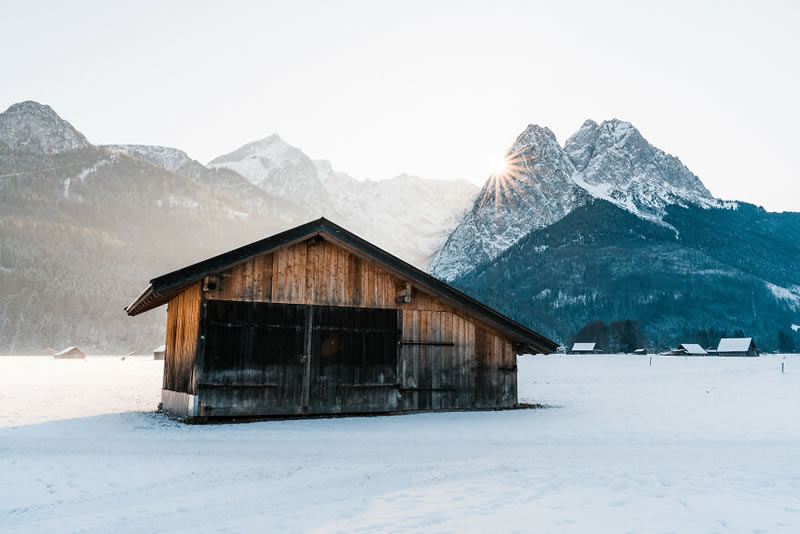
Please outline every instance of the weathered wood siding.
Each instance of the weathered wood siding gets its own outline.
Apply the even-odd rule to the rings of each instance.
[[[426,410],[515,407],[517,400],[516,354],[507,338],[413,286],[410,302],[397,302],[398,293],[407,288],[406,282],[370,261],[334,244],[317,238],[254,257],[212,278],[204,291],[207,304],[205,331],[208,337],[201,377],[201,404],[209,408],[208,415],[223,415],[418,410]],[[251,325],[263,319],[268,323],[275,318],[256,319],[257,311],[246,319],[250,326],[222,326],[240,319],[216,315],[226,302],[282,303],[311,311],[295,313],[313,313],[310,335],[300,334],[299,316],[283,316],[272,333],[288,326],[297,328],[291,351],[275,359],[258,339],[260,328]],[[384,372],[365,369],[367,379],[345,379],[341,376],[354,370],[318,356],[325,351],[325,335],[334,333],[337,343],[349,347],[334,358],[371,358],[379,360]],[[384,317],[370,319],[376,336],[373,349],[356,348],[348,333],[362,328],[366,316],[339,310],[346,308],[394,310],[395,323]],[[304,385],[300,370],[304,355],[310,355],[311,379]],[[397,330],[393,347],[380,348],[393,328]],[[313,346],[300,347],[302,337]],[[277,371],[274,365],[288,365],[284,371]]]
[[[199,334],[202,294],[202,286],[200,282],[187,288],[169,301],[167,311],[167,324],[165,350],[165,362],[163,384],[163,389],[185,393],[194,394],[194,380],[196,368],[196,357],[198,353]]]

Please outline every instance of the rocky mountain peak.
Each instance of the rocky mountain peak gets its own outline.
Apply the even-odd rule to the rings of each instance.
[[[91,146],[85,137],[68,122],[62,119],[50,106],[41,104],[34,101],[26,101],[11,105],[4,113],[0,114],[0,146],[6,145],[9,149],[49,154],[85,148]]]
[[[432,269],[433,274],[449,281],[479,264],[492,259],[532,230],[547,226],[560,219],[585,201],[587,194],[570,179],[575,170],[573,164],[558,142],[553,132],[548,128],[531,124],[519,135],[506,154],[508,169],[503,173],[490,176],[469,211],[434,259]]]
[[[308,159],[299,149],[287,143],[277,134],[274,133],[264,138],[246,144],[234,151],[216,158],[209,163],[209,166],[225,166],[221,164],[232,162],[239,162],[251,158],[256,158],[269,160],[273,165],[284,161],[296,161],[302,158]]]
[[[608,200],[638,215],[653,219],[661,219],[666,205],[690,203],[703,206],[715,204],[715,200],[699,179],[676,158],[650,144],[631,123],[617,119],[603,121],[600,125],[587,120],[578,131],[567,140],[564,149],[576,169],[573,180],[595,197]]]

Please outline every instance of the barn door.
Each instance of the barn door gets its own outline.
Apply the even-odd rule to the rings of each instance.
[[[349,413],[373,411],[389,411],[397,409],[398,395],[397,359],[399,335],[397,310],[314,306],[313,311],[311,345],[309,413]]]
[[[205,347],[200,387],[203,392],[203,402],[223,416],[240,408],[258,413],[277,414],[301,413],[303,382],[306,368],[305,345],[307,306],[253,302],[208,300],[206,309],[205,330]]]

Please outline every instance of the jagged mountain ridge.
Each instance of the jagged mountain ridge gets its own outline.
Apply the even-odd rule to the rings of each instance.
[[[599,125],[591,120],[586,121],[578,131],[565,142],[564,150],[574,165],[576,171],[571,178],[594,197],[607,200],[639,216],[662,221],[666,206],[691,204],[708,207],[720,205],[697,177],[676,158],[653,146],[629,123],[613,119]]]
[[[504,175],[490,177],[472,208],[434,258],[431,272],[446,280],[451,280],[494,258],[528,233],[552,224],[593,198],[605,199],[638,216],[662,223],[666,206],[674,204],[711,207],[720,205],[696,176],[676,158],[653,146],[629,123],[615,119],[599,124],[588,120],[562,147],[549,129],[530,124],[507,151],[508,171]]]
[[[558,143],[551,130],[531,124],[517,139],[507,153],[509,172],[504,175],[492,175],[484,185],[471,209],[449,237],[434,259],[432,266],[433,274],[447,281],[476,266],[490,260],[512,245],[532,229],[544,227],[555,222],[586,201],[587,193],[569,179],[576,169]]]

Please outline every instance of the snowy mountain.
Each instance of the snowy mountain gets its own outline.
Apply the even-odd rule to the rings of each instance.
[[[230,153],[217,157],[208,164],[209,168],[224,168],[232,170],[245,177],[258,187],[272,195],[289,200],[298,199],[304,204],[315,206],[330,206],[330,198],[318,177],[314,162],[300,150],[284,142],[276,133],[261,140],[249,143]]]
[[[615,119],[599,124],[588,119],[579,130],[566,141],[565,150],[577,170],[571,178],[594,197],[607,200],[639,216],[656,220],[661,220],[668,205],[715,207],[719,204],[696,176],[676,158],[649,144],[630,123]]]
[[[552,131],[537,125],[529,125],[506,153],[508,171],[502,175],[492,175],[484,185],[472,207],[435,257],[432,266],[433,275],[450,280],[480,264],[495,257],[532,230],[552,224],[586,201],[588,194],[571,179],[575,171],[574,165],[558,143]]]
[[[44,105],[31,101],[27,101],[10,106],[6,111],[0,115],[0,149],[17,150],[29,152],[51,154],[73,150],[83,149],[90,146],[86,138],[66,121],[60,118],[50,106]]]
[[[420,268],[427,268],[432,257],[458,223],[477,192],[477,187],[463,180],[431,180],[403,174],[388,180],[359,180],[335,170],[328,160],[313,160],[300,150],[274,134],[261,140],[249,143],[230,153],[216,158],[209,163],[209,168],[235,171],[269,194],[291,201],[302,200],[303,210],[315,217],[324,216],[340,224]]]
[[[530,124],[505,154],[509,169],[501,176],[491,176],[471,209],[435,257],[431,268],[434,275],[447,280],[451,280],[496,257],[530,232],[552,224],[593,198],[606,200],[640,217],[663,224],[665,209],[668,205],[714,207],[720,206],[698,178],[676,158],[651,145],[630,123],[615,119],[598,124],[589,120],[561,147],[550,129]]]

